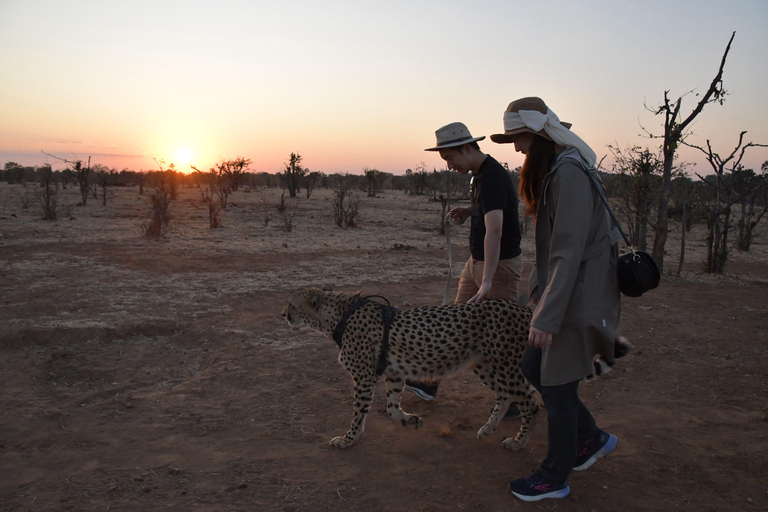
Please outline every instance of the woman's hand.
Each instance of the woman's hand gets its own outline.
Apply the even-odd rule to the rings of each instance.
[[[546,332],[531,326],[529,330],[529,344],[534,347],[538,348],[542,348],[551,346],[552,340],[552,333]]]

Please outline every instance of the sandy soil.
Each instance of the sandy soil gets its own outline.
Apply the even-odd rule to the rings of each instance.
[[[341,229],[333,226],[329,190],[288,202],[296,225],[288,233],[262,191],[237,191],[222,218],[224,228],[211,230],[196,189],[183,189],[173,206],[174,230],[161,242],[142,239],[139,226],[149,208],[135,188],[119,189],[106,207],[94,200],[57,222],[41,221],[36,210],[21,210],[18,185],[0,184],[0,511],[166,510],[171,511],[501,511],[524,510],[602,511],[666,510],[707,511],[768,510],[768,359],[765,330],[768,307],[768,233],[762,229],[750,254],[732,253],[725,277],[698,274],[703,254],[704,230],[689,233],[688,262],[682,277],[665,277],[660,288],[639,299],[624,299],[620,331],[634,343],[634,350],[610,375],[582,386],[582,394],[601,426],[620,437],[614,455],[571,477],[572,496],[530,504],[519,502],[507,491],[508,480],[529,475],[546,453],[546,421],[539,421],[526,451],[513,454],[500,446],[502,438],[518,429],[517,421],[506,422],[490,439],[475,438],[491,407],[492,395],[468,370],[445,382],[434,403],[405,396],[404,408],[422,415],[422,430],[400,428],[386,415],[381,382],[362,440],[347,451],[332,449],[326,442],[347,429],[351,413],[351,380],[336,361],[337,345],[317,333],[290,329],[279,316],[288,294],[301,286],[320,285],[384,296],[400,307],[441,303],[448,264],[444,239],[438,232],[440,205],[391,191],[362,200],[359,228]],[[454,285],[467,252],[467,227],[453,229]],[[676,268],[678,236],[673,231],[666,265]],[[61,203],[73,204],[79,199],[71,188],[61,192]],[[525,237],[523,250],[530,255],[532,239]],[[264,214],[274,217],[265,227]]]

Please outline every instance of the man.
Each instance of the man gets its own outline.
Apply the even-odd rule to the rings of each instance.
[[[518,196],[512,180],[506,169],[492,157],[482,152],[477,142],[486,137],[473,137],[463,123],[455,122],[436,130],[437,145],[425,151],[438,151],[449,168],[463,174],[472,173],[470,184],[471,208],[453,208],[449,214],[451,221],[461,225],[467,218],[471,218],[470,231],[470,257],[462,271],[455,303],[473,302],[487,298],[499,298],[507,300],[516,300],[519,294],[519,283],[522,272],[523,262],[520,245],[521,240],[518,212]],[[406,388],[424,400],[433,400],[437,391],[437,385],[431,386],[416,382],[406,382]],[[515,406],[506,417],[516,417],[519,413]]]

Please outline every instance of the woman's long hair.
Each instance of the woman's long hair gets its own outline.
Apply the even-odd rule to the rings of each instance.
[[[543,179],[551,168],[555,161],[556,155],[556,144],[552,141],[539,135],[533,135],[535,136],[520,172],[519,193],[525,204],[525,214],[533,218],[534,222],[536,222],[538,207]]]

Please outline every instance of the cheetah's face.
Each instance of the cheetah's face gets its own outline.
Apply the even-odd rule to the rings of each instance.
[[[333,315],[336,308],[333,300],[322,290],[315,288],[306,288],[298,291],[291,295],[286,306],[281,313],[283,317],[289,325],[294,326],[303,323],[312,328],[318,328],[326,323]]]
[[[289,325],[294,326],[302,322],[305,322],[317,312],[318,300],[317,295],[310,289],[306,289],[295,292],[288,300],[288,303],[282,312],[282,315]]]

